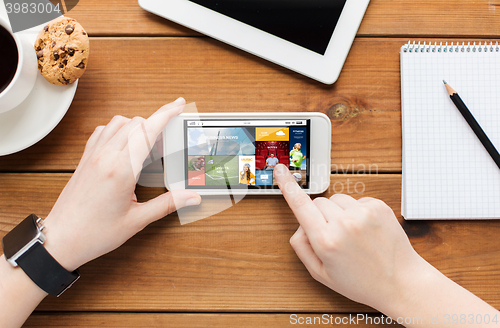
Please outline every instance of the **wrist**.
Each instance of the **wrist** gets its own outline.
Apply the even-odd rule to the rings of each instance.
[[[67,238],[63,226],[56,224],[57,220],[50,214],[48,215],[44,222],[45,227],[44,231],[46,238],[44,245],[46,249],[57,262],[68,271],[72,272],[79,268],[84,263],[79,263],[77,255],[78,253],[71,242],[71,238]]]
[[[26,319],[36,307],[48,294],[44,291],[31,280],[21,268],[12,266],[6,259],[5,255],[0,255],[0,262],[0,322],[2,327],[21,327]]]
[[[0,290],[5,291],[9,290],[15,287],[24,292],[28,292],[28,289],[38,293],[41,298],[47,296],[47,293],[40,289],[24,272],[21,268],[17,267],[13,267],[7,260],[3,253],[0,257]]]
[[[388,301],[375,308],[380,311],[394,318],[409,316],[420,308],[421,308],[420,302],[428,300],[426,287],[433,285],[432,281],[434,281],[437,277],[436,273],[440,273],[436,269],[415,252],[411,257],[405,261],[401,261],[401,268],[397,273],[391,288],[389,297],[387,299]]]
[[[400,292],[389,302],[377,309],[383,312],[392,318],[407,318],[418,319],[410,324],[404,325],[409,328],[418,327],[423,323],[430,323],[432,319],[436,327],[445,327],[449,326],[446,322],[446,316],[455,313],[468,313],[474,316],[479,314],[483,316],[487,314],[491,317],[498,315],[498,311],[473,294],[457,284],[445,276],[438,270],[419,256],[420,260],[414,266],[409,268],[404,278],[400,280],[398,288]],[[483,326],[469,322],[461,326],[478,328]]]
[[[16,268],[18,267],[23,270],[12,270],[12,276],[18,275],[22,271],[42,290],[49,294],[55,295],[59,296],[77,280],[80,276],[78,272],[74,270],[70,272],[59,263],[50,253],[44,245],[46,240],[46,236],[43,231],[45,227],[41,218],[37,217],[35,214],[30,214],[1,239],[4,252],[4,257],[8,259],[9,264]]]

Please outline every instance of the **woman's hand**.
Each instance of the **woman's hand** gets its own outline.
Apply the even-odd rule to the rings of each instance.
[[[319,197],[312,201],[297,184],[284,165],[278,165],[273,172],[286,200],[301,225],[290,240],[291,245],[314,279],[352,300],[371,306],[389,316],[397,323],[410,327],[430,326],[436,328],[451,327],[445,318],[457,313],[475,317],[500,318],[500,313],[495,309],[445,276],[423,259],[415,252],[392,210],[382,201],[371,198],[363,198],[356,200],[350,196],[338,194],[329,198]],[[460,324],[461,328],[469,328],[490,327],[489,323],[468,322]]]
[[[136,183],[144,162],[157,138],[170,119],[182,112],[185,102],[181,97],[173,103],[164,106],[147,119],[137,117],[130,119],[116,115],[107,126],[98,126],[89,139],[81,161],[72,177],[62,192],[45,222],[47,240],[45,245],[49,252],[67,269],[72,271],[87,262],[115,249],[149,224],[184,206],[200,204],[201,198],[197,193],[185,190],[168,192],[145,203],[138,203],[135,193]]]
[[[314,279],[343,295],[358,302],[383,310],[380,303],[386,301],[395,302],[399,300],[400,292],[407,287],[404,282],[427,266],[421,266],[426,263],[413,249],[404,231],[398,222],[392,210],[382,201],[371,198],[364,198],[357,200],[347,195],[337,194],[329,198],[319,197],[312,201],[298,185],[284,165],[278,165],[274,171],[277,182],[285,198],[300,224],[299,228],[290,240],[291,245]]]

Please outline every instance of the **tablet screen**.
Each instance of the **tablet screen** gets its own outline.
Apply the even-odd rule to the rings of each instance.
[[[188,0],[254,27],[317,53],[324,55],[345,4],[347,0]]]
[[[278,188],[273,173],[274,167],[279,163],[287,165],[300,186],[308,189],[310,167],[309,162],[310,139],[309,134],[310,119],[280,119],[276,120],[242,119],[221,120],[203,119],[201,120],[186,120],[184,128],[185,139],[186,189],[213,189],[244,188],[273,189]]]

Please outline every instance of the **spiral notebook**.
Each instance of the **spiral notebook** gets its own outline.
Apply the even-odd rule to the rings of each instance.
[[[402,107],[403,162],[402,185],[402,214],[405,219],[500,219],[500,170],[453,103],[445,90],[443,79],[456,90],[496,148],[500,151],[500,47],[498,43],[460,44],[421,44],[409,43],[401,47],[401,85]]]

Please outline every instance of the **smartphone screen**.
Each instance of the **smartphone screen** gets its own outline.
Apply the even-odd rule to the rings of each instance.
[[[310,165],[310,119],[293,119],[212,119],[184,120],[185,155],[186,189],[235,189],[239,188],[260,189],[278,189],[273,173],[274,168],[279,163],[287,165],[295,179],[302,188],[309,189]]]

